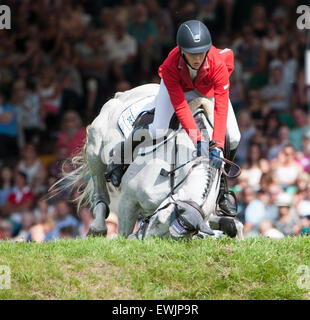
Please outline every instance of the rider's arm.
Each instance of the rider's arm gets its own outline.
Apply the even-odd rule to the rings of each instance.
[[[224,149],[226,129],[227,127],[227,119],[229,99],[229,74],[226,65],[223,63],[219,63],[216,67],[215,71],[213,72],[214,94],[215,101],[214,110],[214,127],[212,140],[216,141],[218,147]]]
[[[193,142],[195,144],[202,139],[200,131],[195,121],[189,106],[185,98],[180,82],[179,75],[171,70],[167,67],[163,65],[161,69],[161,75],[170,97],[171,102],[174,108],[176,114],[182,126],[186,131]]]

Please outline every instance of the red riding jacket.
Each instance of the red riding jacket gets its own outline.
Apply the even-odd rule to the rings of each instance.
[[[234,69],[234,56],[232,50],[228,49],[221,50],[212,46],[203,65],[199,70],[195,79],[192,81],[187,64],[180,55],[179,48],[175,47],[169,54],[167,58],[159,68],[159,75],[163,80],[170,96],[171,102],[179,119],[181,124],[190,136],[194,143],[202,139],[200,131],[195,121],[184,95],[184,92],[195,90],[199,91],[203,96],[215,98],[214,113],[214,127],[212,139],[216,141],[219,147],[224,148],[229,98],[229,77]]]

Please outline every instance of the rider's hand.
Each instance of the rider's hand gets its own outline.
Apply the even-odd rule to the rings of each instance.
[[[210,152],[210,165],[216,168],[216,169],[220,169],[222,167],[223,163],[222,159],[220,158],[223,156],[223,152],[221,148],[217,147],[214,147]]]
[[[202,140],[197,142],[197,157],[203,156],[208,157],[209,153],[209,145],[206,141]]]

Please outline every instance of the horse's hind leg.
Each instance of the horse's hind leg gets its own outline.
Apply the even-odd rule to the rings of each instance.
[[[88,131],[88,139],[86,151],[86,155],[88,166],[89,167],[94,189],[92,199],[92,212],[95,220],[91,224],[89,230],[88,235],[99,236],[105,236],[107,233],[107,229],[105,221],[109,213],[109,207],[110,201],[105,179],[104,174],[106,167],[103,163],[101,159],[101,141],[100,136],[96,133],[97,131],[95,127],[90,127]]]

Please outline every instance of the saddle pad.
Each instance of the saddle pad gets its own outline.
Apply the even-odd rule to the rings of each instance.
[[[145,147],[143,148],[141,147],[138,152],[139,155],[144,156],[147,154],[152,152],[162,145],[166,143],[171,139],[175,137],[175,136],[182,128],[181,124],[179,123],[178,125],[178,129],[174,130],[163,140],[152,146]],[[193,114],[194,118],[199,112],[200,114],[201,110],[196,110]],[[209,136],[212,135],[212,132],[209,132]]]
[[[144,97],[143,98],[137,101],[136,101],[127,107],[121,114],[118,120],[118,125],[126,140],[128,137],[133,129],[134,123],[137,118],[142,111],[148,111],[153,109],[154,107],[156,95],[152,95]]]

